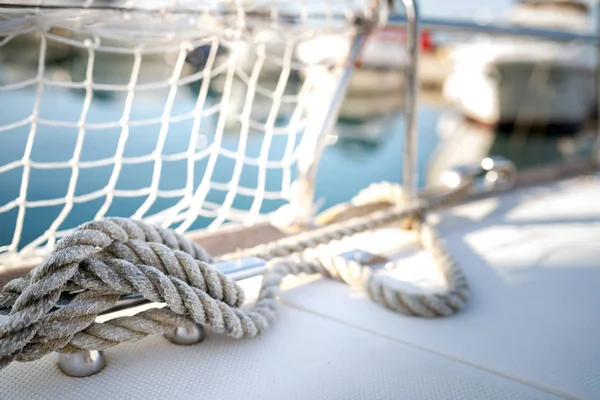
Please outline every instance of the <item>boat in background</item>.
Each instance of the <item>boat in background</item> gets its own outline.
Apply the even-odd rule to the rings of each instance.
[[[534,125],[555,125],[576,132],[589,115],[594,103],[594,97],[589,88],[594,85],[595,51],[592,47],[576,43],[558,43],[538,39],[486,38],[469,44],[456,46],[452,53],[454,68],[443,89],[445,97],[455,104],[466,117],[489,125],[523,123]],[[513,5],[506,18],[510,25],[579,32],[591,30],[590,8],[584,2],[560,0],[550,1],[526,0]]]
[[[559,30],[566,30],[579,33],[589,33],[591,29],[590,12],[590,7],[588,2],[579,0],[521,0],[512,6],[506,18],[509,23],[514,26],[523,26],[533,28],[537,28]]]
[[[408,56],[406,45],[406,29],[392,26],[379,29],[368,38],[355,69],[348,92],[357,91],[365,91],[386,90],[391,91],[403,88]],[[420,40],[420,46],[421,50],[418,67],[419,71],[418,77],[420,86],[428,88],[442,86],[450,71],[447,57],[443,47],[436,44],[428,30],[422,30]]]
[[[404,89],[405,79],[405,72],[409,58],[406,47],[406,32],[404,28],[396,27],[386,27],[377,30],[371,34],[365,43],[352,74],[347,90],[348,95],[369,93],[374,94],[396,93]],[[313,73],[316,69],[315,65],[336,65],[343,62],[350,50],[351,42],[351,35],[331,34],[301,43],[298,47],[298,59],[308,65],[300,71],[302,75],[307,76]],[[419,81],[421,86],[428,87],[442,86],[449,72],[449,62],[442,47],[436,45],[429,31],[423,31],[420,38],[421,54],[419,65]]]

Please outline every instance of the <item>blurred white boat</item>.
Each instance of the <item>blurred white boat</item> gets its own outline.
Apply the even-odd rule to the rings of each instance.
[[[468,117],[487,124],[510,123],[557,124],[577,127],[585,120],[593,106],[593,91],[588,90],[594,83],[595,52],[592,47],[574,43],[564,44],[532,39],[488,38],[457,47],[453,50],[454,68],[444,87],[444,95],[455,104]],[[584,3],[564,0],[557,1],[525,0],[513,6],[508,15],[508,22],[513,25],[582,32],[590,29],[589,9]]]
[[[396,93],[403,90],[405,81],[405,71],[408,60],[408,56],[405,44],[407,36],[403,28],[387,27],[376,31],[367,39],[351,78],[347,91],[348,95],[371,93]],[[314,72],[313,65],[325,63],[333,65],[342,63],[349,53],[352,38],[348,35],[331,34],[301,43],[298,47],[298,57],[301,62],[309,65],[300,72],[306,76]],[[441,86],[449,72],[449,65],[445,62],[444,53],[437,48],[431,38],[429,32],[424,31],[421,36],[421,54],[419,66],[419,81],[422,86]]]

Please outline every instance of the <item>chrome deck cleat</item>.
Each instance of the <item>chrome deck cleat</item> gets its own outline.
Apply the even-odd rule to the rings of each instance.
[[[167,339],[172,343],[178,345],[190,345],[197,344],[203,342],[206,337],[204,327],[200,324],[197,324],[184,327],[178,327],[172,331],[163,335]]]
[[[94,375],[103,370],[106,365],[105,357],[103,351],[93,350],[83,350],[75,353],[59,353],[58,358],[58,365],[62,372],[71,377],[85,377]]]
[[[498,156],[487,157],[478,164],[460,165],[443,172],[441,176],[441,180],[443,184],[450,188],[456,188],[466,181],[470,181],[475,180],[474,194],[488,193],[512,189],[516,183],[517,175],[517,170],[515,164],[508,159]]]
[[[59,353],[58,364],[62,372],[71,377],[85,377],[94,375],[103,370],[106,365],[106,361],[103,351],[91,350],[83,350],[76,353]],[[265,260],[255,257],[248,257],[239,259],[214,263],[218,269],[234,280],[239,280],[263,274],[266,268]],[[178,345],[193,345],[203,342],[206,337],[205,329],[200,323],[186,326],[178,327],[172,331],[164,334],[164,337],[172,343]],[[140,307],[146,307],[153,304],[138,294],[123,295],[114,306],[100,314],[103,320],[109,320],[118,316],[118,312],[130,310]],[[61,308],[70,303],[75,297],[75,293],[63,293],[56,307]],[[10,309],[0,309],[0,315],[9,314]]]

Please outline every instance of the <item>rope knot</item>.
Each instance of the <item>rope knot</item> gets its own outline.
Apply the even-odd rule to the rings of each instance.
[[[123,342],[136,341],[148,335],[164,333],[178,327],[194,323],[210,326],[213,331],[237,338],[254,336],[266,330],[274,318],[281,281],[288,275],[317,274],[342,281],[365,292],[374,301],[396,312],[423,317],[447,316],[459,311],[467,301],[469,289],[465,276],[425,220],[421,221],[419,230],[425,233],[419,237],[422,247],[429,252],[448,281],[448,290],[438,294],[407,294],[389,283],[390,279],[359,263],[324,259],[307,250],[323,244],[398,221],[418,220],[434,205],[449,201],[458,193],[443,194],[432,203],[410,205],[403,210],[402,189],[396,185],[381,183],[368,188],[352,201],[352,205],[372,212],[367,216],[354,216],[352,208],[338,209],[322,220],[343,220],[330,225],[245,252],[269,261],[257,301],[251,310],[241,310],[245,295],[241,287],[213,266],[213,259],[200,245],[174,231],[139,220],[111,218],[85,223],[58,242],[48,258],[25,278],[10,281],[0,293],[0,309],[11,309],[6,322],[0,322],[0,370],[13,361],[32,361],[54,351],[102,350]],[[113,306],[122,295],[136,294],[151,302],[165,303],[166,307],[149,309],[132,316],[117,317],[103,323],[95,322],[96,317]],[[66,304],[57,305],[63,292],[74,294]],[[227,255],[220,260],[230,260],[235,257]]]
[[[216,329],[240,337],[244,332],[234,310],[244,303],[244,291],[210,264],[214,261],[200,245],[170,230],[141,221],[121,218],[108,218],[84,223],[58,242],[48,258],[25,278],[12,281],[0,292],[0,306],[10,309],[7,321],[0,325],[0,367],[14,360],[29,361],[56,350],[74,351],[91,346],[97,349],[115,344],[114,330],[120,331],[122,340],[126,335],[131,339],[142,333],[151,334],[194,322],[211,324]],[[108,334],[94,322],[97,315],[113,306],[125,294],[139,294],[149,301],[166,303],[170,312],[149,312],[138,318],[137,323],[128,327],[118,326],[124,322],[117,318],[112,324],[113,332]],[[61,294],[68,291],[77,293],[66,306],[57,307]]]

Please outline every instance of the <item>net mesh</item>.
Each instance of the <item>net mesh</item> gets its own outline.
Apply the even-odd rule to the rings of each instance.
[[[348,10],[364,9],[365,4],[356,1],[230,2],[202,1],[85,2],[61,2],[58,8],[46,2],[10,2],[0,5],[0,100],[3,104],[0,119],[0,266],[14,264],[46,250],[60,237],[82,222],[107,216],[126,216],[149,219],[182,232],[198,228],[215,229],[225,223],[253,224],[293,200],[298,162],[305,162],[319,152],[307,145],[320,133],[310,127],[323,119],[336,84],[336,68],[328,69],[329,80],[312,81],[299,73],[304,66],[295,53],[300,42],[327,33],[351,34],[351,28],[344,16]],[[23,4],[47,6],[31,8]]]

